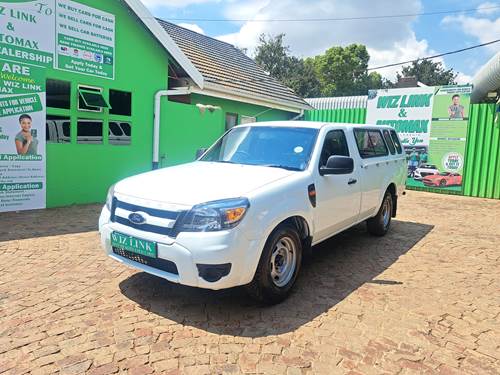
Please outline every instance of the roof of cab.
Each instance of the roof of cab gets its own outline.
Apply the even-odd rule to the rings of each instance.
[[[316,122],[312,121],[270,121],[268,122],[258,122],[238,125],[238,127],[251,126],[281,126],[286,127],[307,128],[320,129],[326,126],[330,126],[332,125],[337,126],[340,128],[356,128],[361,127],[365,128],[388,129],[392,129],[390,126],[384,125],[355,124],[347,123]]]

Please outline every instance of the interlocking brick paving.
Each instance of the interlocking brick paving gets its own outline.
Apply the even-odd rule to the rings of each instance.
[[[249,299],[241,288],[215,292],[174,285],[156,277],[132,270],[104,256],[95,230],[100,207],[94,205],[0,215],[0,373],[111,374],[115,373],[216,374],[234,373],[297,374],[500,374],[500,201],[410,192],[400,202],[400,212],[389,234],[383,238],[370,237],[360,225],[316,247],[313,259],[304,266],[294,292],[286,302],[272,307],[259,307]]]

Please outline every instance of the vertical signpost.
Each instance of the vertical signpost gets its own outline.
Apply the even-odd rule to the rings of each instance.
[[[367,124],[390,125],[398,132],[405,150],[408,166],[407,187],[425,187],[460,192],[462,188],[462,174],[464,163],[470,96],[472,89],[470,85],[455,86],[408,88],[370,91],[368,96],[367,117]]]
[[[42,1],[0,1],[0,165],[0,212],[42,208],[46,207],[46,177],[45,124],[46,119],[45,102],[45,69],[53,66],[55,45],[54,32],[54,0],[44,0]]]
[[[0,78],[0,212],[41,208],[45,207],[46,187],[45,154],[45,122],[46,118],[45,107],[45,72],[43,68],[23,64],[0,60],[1,71]]]

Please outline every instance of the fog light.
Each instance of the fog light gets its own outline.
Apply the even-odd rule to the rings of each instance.
[[[199,272],[199,276],[208,282],[214,282],[218,281],[223,277],[227,276],[230,272],[231,268],[231,262],[226,264],[215,265],[203,264],[196,264]]]

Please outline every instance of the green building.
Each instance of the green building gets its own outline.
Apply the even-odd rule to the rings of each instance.
[[[47,0],[43,2],[26,0],[0,0],[0,5],[6,9],[0,20],[1,32],[11,36],[0,40],[2,72],[13,73],[10,78],[18,81],[24,65],[33,83],[42,76],[45,87],[35,91],[40,100],[46,99],[43,113],[46,117],[45,131],[31,132],[38,142],[38,153],[45,154],[37,176],[45,187],[46,202],[24,206],[13,204],[12,190],[18,189],[18,200],[25,193],[15,176],[0,175],[5,190],[11,189],[11,197],[3,195],[11,210],[70,205],[103,201],[108,187],[119,179],[156,168],[192,161],[198,148],[208,146],[232,126],[245,122],[292,119],[311,107],[292,91],[270,77],[237,48],[223,42],[154,18],[139,0]],[[8,128],[14,136],[19,131],[18,116],[28,107],[18,107],[0,117],[0,138]],[[29,161],[26,155],[14,156],[13,140],[0,143],[0,152],[13,163],[24,161],[23,167],[16,176],[24,173]],[[15,98],[25,91],[0,95],[0,101]],[[5,90],[8,85],[5,79],[0,82]],[[21,136],[19,144],[28,142]]]

